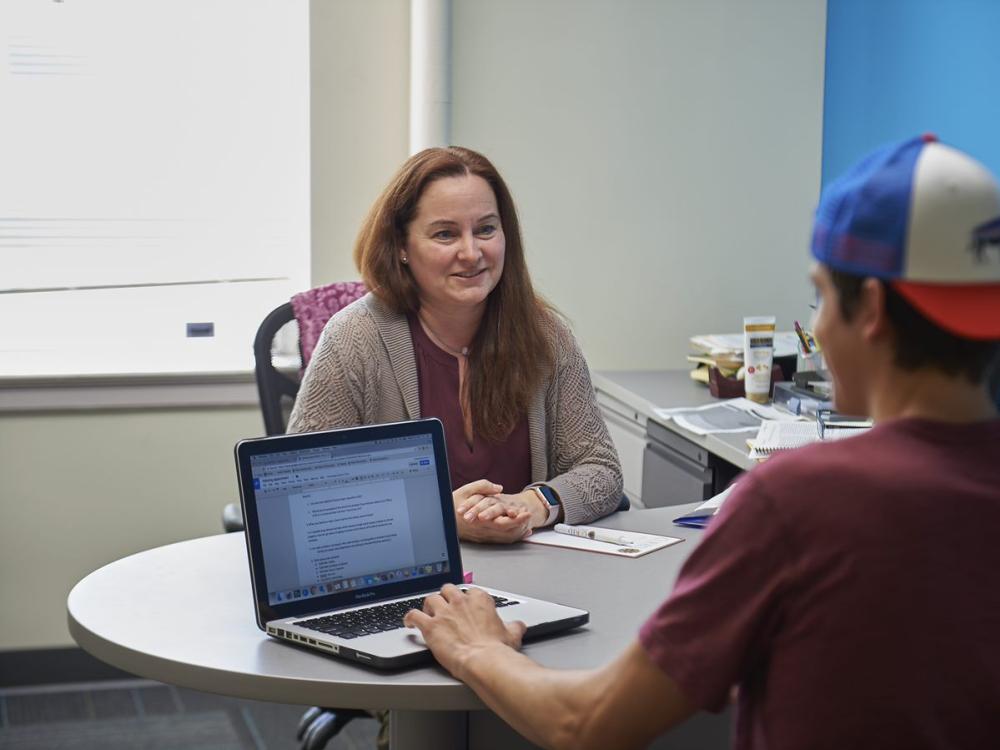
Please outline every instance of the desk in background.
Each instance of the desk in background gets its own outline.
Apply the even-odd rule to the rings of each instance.
[[[723,490],[739,472],[750,468],[754,463],[748,456],[746,441],[751,432],[700,436],[680,428],[671,420],[664,420],[655,414],[655,408],[693,407],[716,402],[706,387],[691,380],[687,370],[660,370],[656,371],[603,371],[592,373],[597,400],[619,454],[624,476],[626,494],[648,508],[700,502]]]

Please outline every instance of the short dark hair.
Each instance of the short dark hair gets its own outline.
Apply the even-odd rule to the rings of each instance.
[[[948,332],[926,318],[889,284],[879,280],[885,290],[886,312],[895,332],[895,363],[901,368],[908,370],[930,367],[954,376],[962,375],[976,385],[988,377],[994,377],[1000,367],[1000,341],[967,339]],[[840,311],[845,320],[850,321],[856,313],[860,300],[862,286],[866,277],[829,269],[838,294]]]

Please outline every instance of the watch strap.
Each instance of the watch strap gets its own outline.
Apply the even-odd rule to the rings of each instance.
[[[544,503],[548,511],[547,518],[542,525],[548,526],[555,522],[558,518],[561,505],[558,495],[552,488],[546,485],[534,485],[530,488],[534,490]]]

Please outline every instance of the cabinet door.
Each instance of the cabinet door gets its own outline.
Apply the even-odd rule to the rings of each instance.
[[[691,460],[670,448],[649,442],[644,452],[642,490],[643,503],[645,507],[659,507],[700,502],[713,496],[713,468]]]
[[[610,436],[618,453],[623,475],[625,493],[631,501],[641,501],[643,455],[646,445],[645,426],[633,421],[626,419],[601,403],[600,409],[608,428]]]

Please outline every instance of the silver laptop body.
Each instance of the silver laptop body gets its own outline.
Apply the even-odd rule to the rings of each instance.
[[[436,418],[414,421],[240,441],[235,448],[257,624],[270,635],[303,646],[381,668],[398,668],[427,661],[431,655],[416,631],[399,627],[402,614],[448,582],[464,586],[442,425]],[[491,589],[483,589],[494,596],[501,618],[526,622],[528,638],[581,626],[589,620],[587,611]]]

